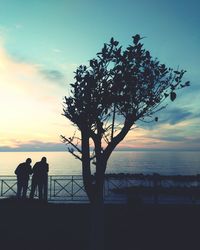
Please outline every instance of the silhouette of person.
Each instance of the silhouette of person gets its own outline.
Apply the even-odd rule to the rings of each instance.
[[[35,192],[35,191],[38,186],[39,195],[39,199],[42,200],[46,200],[47,202],[48,186],[48,177],[49,165],[47,162],[47,161],[46,157],[42,157],[41,161],[35,163],[32,170],[33,174],[32,179],[31,190],[30,194],[30,198],[33,199]]]
[[[29,158],[27,158],[25,162],[19,164],[15,171],[15,173],[17,176],[17,198],[21,198],[25,199],[26,197],[28,186],[29,176],[32,172],[31,164],[32,160]]]

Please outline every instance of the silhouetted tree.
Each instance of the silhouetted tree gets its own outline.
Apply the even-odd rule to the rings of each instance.
[[[157,60],[152,58],[149,51],[145,50],[141,42],[142,38],[138,34],[133,37],[133,43],[123,50],[119,43],[112,38],[108,44],[104,44],[101,52],[97,53],[97,57],[89,61],[89,66],[79,66],[75,73],[75,81],[71,86],[71,96],[65,97],[64,106],[64,116],[70,120],[77,127],[80,132],[81,138],[76,137],[75,133],[71,138],[62,137],[63,142],[69,145],[68,150],[78,159],[82,161],[82,171],[84,186],[89,199],[91,203],[98,205],[103,204],[103,194],[104,176],[108,160],[115,147],[122,141],[137,121],[147,119],[158,121],[154,114],[165,107],[164,101],[168,98],[173,102],[176,98],[176,90],[189,86],[189,82],[182,83],[183,76],[185,72],[184,70],[175,70],[168,68]],[[91,163],[95,163],[95,176],[92,175],[91,167]]]

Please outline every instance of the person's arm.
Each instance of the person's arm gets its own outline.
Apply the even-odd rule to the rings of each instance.
[[[48,173],[49,171],[49,164],[47,164],[46,172]]]
[[[36,162],[32,169],[32,172],[34,175],[35,171],[36,167],[37,169],[37,164]]]
[[[33,172],[33,170],[31,166],[29,168],[29,174],[30,176]]]
[[[19,172],[19,165],[15,170],[14,174],[15,173],[17,176]]]

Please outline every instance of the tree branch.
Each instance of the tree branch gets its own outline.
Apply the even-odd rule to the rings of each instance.
[[[60,137],[61,137],[63,143],[67,144],[65,145],[69,144],[80,153],[82,154],[82,150],[76,145],[72,142],[73,140],[73,136],[72,138],[70,137],[69,139],[64,136],[61,135]]]
[[[75,154],[73,149],[72,148],[68,148],[69,153],[70,153],[77,159],[81,161],[82,161],[82,159],[79,155]]]
[[[122,141],[129,131],[133,125],[134,123],[134,118],[133,120],[130,116],[129,118],[127,118],[122,129],[121,130],[115,137],[114,136],[111,142],[110,140],[110,142],[106,148],[103,153],[106,160],[108,160],[108,159],[110,155],[114,149],[119,143],[121,141]]]

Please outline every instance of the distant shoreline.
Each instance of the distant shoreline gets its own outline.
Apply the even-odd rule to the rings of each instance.
[[[117,149],[112,152],[199,152],[200,150],[200,149]],[[18,150],[20,149],[12,150],[1,150],[0,148],[0,153],[13,152],[23,152],[21,153],[30,152],[64,152],[69,153],[67,149],[65,150]]]

